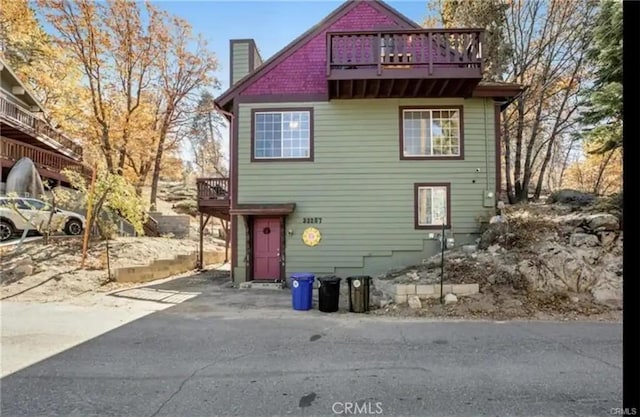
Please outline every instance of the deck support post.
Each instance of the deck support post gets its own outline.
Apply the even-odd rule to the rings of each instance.
[[[202,270],[204,265],[203,258],[203,235],[204,227],[203,218],[203,214],[201,211],[199,214],[199,254],[198,258],[197,267],[198,270]]]
[[[199,230],[199,255],[197,265],[197,269],[203,269],[204,267],[203,254],[204,256],[203,239],[204,229],[205,229],[211,216],[209,213],[206,218],[203,218],[203,212],[199,212],[199,219],[200,223]]]

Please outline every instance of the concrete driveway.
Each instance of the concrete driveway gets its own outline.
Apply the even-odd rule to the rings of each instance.
[[[122,326],[3,378],[1,405],[2,416],[299,416],[368,415],[405,416],[609,416],[611,408],[622,406],[622,325],[612,323],[466,322],[389,319],[346,313],[299,312],[291,310],[289,292],[268,290],[237,290],[225,287],[225,278],[207,274],[170,281],[147,289],[120,293],[116,297],[151,298],[170,300],[171,306]],[[201,294],[183,302],[174,302],[197,292]]]

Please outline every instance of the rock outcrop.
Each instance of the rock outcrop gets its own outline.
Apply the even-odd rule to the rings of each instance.
[[[504,210],[502,222],[490,224],[479,239],[477,252],[464,247],[445,251],[444,281],[451,284],[476,283],[480,284],[480,293],[512,291],[526,298],[530,295],[576,294],[588,298],[597,303],[620,308],[622,300],[622,268],[623,234],[618,216],[611,213],[593,211],[592,206],[577,209],[561,205],[548,206],[530,205]],[[396,284],[412,284],[419,285],[439,283],[441,278],[441,254],[423,260],[421,265],[390,271],[386,274],[374,278],[373,284],[379,299],[388,299],[391,288]]]

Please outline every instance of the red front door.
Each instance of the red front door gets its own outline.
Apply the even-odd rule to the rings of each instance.
[[[281,233],[281,222],[280,218],[255,218],[253,225],[253,280],[260,280],[265,279],[272,280],[281,278],[280,257]]]

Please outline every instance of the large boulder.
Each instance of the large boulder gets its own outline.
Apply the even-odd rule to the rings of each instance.
[[[5,190],[7,195],[16,194],[19,196],[27,196],[39,198],[45,194],[44,186],[41,178],[32,160],[25,157],[16,162],[9,172],[6,182]]]
[[[517,266],[517,271],[527,283],[528,289],[533,291],[564,292],[584,292],[591,293],[596,300],[610,304],[620,302],[622,298],[622,261],[621,254],[610,252],[603,252],[602,246],[591,247],[585,244],[579,247],[571,246],[565,246],[555,243],[547,243],[537,248],[535,256],[520,261]],[[592,242],[592,238],[588,238],[585,242]]]
[[[611,214],[605,213],[600,213],[596,214],[593,214],[586,217],[584,227],[585,227],[592,231],[616,231],[620,229],[619,221],[617,217]]]
[[[587,193],[576,190],[568,189],[564,189],[552,193],[546,200],[547,204],[563,204],[577,206],[581,206],[579,207],[590,205],[596,201],[596,196],[591,193]]]
[[[572,248],[554,243],[548,243],[540,248],[537,252],[537,256],[519,261],[516,269],[526,281],[530,290],[539,291],[563,291],[582,292],[587,291],[595,285],[599,278],[599,269],[594,266],[598,258],[598,251],[594,248]]]

